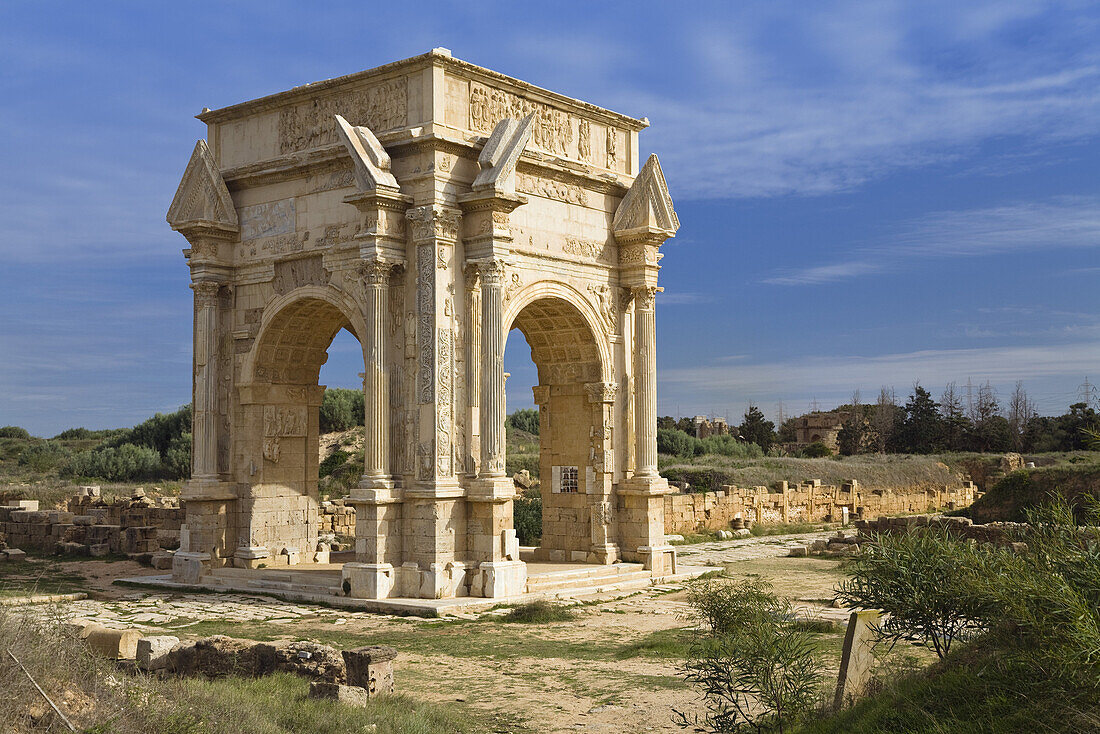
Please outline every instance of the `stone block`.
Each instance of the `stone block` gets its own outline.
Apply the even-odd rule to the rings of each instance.
[[[393,594],[396,583],[396,573],[391,564],[375,564],[345,563],[342,567],[342,587],[347,595],[354,598],[377,599],[387,598]]]
[[[77,526],[89,526],[97,524],[97,518],[92,515],[73,515],[72,523]]]
[[[0,553],[5,561],[20,561],[25,559],[26,553],[22,550],[15,548],[10,548],[0,551]]]
[[[174,581],[186,584],[198,584],[206,568],[205,562],[210,559],[207,553],[184,553],[178,552],[173,556],[172,569],[172,577]]]
[[[143,670],[150,671],[166,668],[168,664],[169,654],[180,642],[179,637],[164,635],[166,636],[153,636],[141,638],[137,643],[136,654],[137,665]]]
[[[836,710],[849,705],[862,696],[870,679],[874,658],[873,650],[876,639],[875,628],[878,624],[881,616],[877,609],[851,612],[842,650],[842,658],[834,700]]]
[[[387,646],[366,646],[342,652],[348,684],[365,689],[370,696],[395,693],[393,670],[393,661],[398,653],[394,648]]]
[[[790,557],[807,557],[809,554],[809,548],[806,546],[795,546],[790,549],[788,555]]]
[[[360,707],[366,707],[369,702],[369,693],[361,687],[321,681],[314,681],[310,683],[309,692],[309,698],[334,700],[345,705]]]
[[[24,511],[38,511],[40,508],[40,504],[38,500],[12,500],[7,503],[7,507],[12,507]]]
[[[48,519],[48,513],[35,510],[29,510],[21,509],[12,512],[10,518],[11,522],[23,524],[34,523],[45,523]]]
[[[105,543],[88,544],[89,555],[93,557],[104,557],[110,554],[110,545]]]
[[[141,638],[141,633],[136,630],[116,630],[104,628],[92,629],[85,639],[92,651],[107,658],[122,660],[132,660],[136,658],[138,642]]]
[[[90,554],[89,548],[86,544],[75,542],[63,541],[56,544],[56,553],[63,555],[85,556]]]
[[[171,570],[173,566],[173,559],[174,553],[167,552],[152,553],[151,562],[152,567],[158,570]]]

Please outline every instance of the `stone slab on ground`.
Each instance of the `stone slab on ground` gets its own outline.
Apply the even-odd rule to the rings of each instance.
[[[318,681],[310,682],[309,693],[309,698],[335,700],[346,705],[361,707],[369,706],[369,693],[363,687]]]

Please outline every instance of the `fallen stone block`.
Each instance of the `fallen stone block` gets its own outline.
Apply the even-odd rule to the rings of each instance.
[[[788,554],[789,557],[807,557],[809,554],[809,548],[806,546],[796,546],[791,548]]]
[[[40,507],[40,504],[38,500],[12,500],[7,503],[7,507],[13,507],[19,510],[28,511],[38,511]]]
[[[88,544],[89,555],[93,557],[104,557],[110,554],[110,545],[105,543]]]
[[[388,646],[366,646],[350,650],[345,650],[342,654],[348,685],[363,687],[370,696],[394,693],[393,661],[397,654],[396,649]]]
[[[173,561],[174,553],[168,552],[161,552],[157,553],[153,553],[150,560],[152,567],[158,570],[171,570],[173,566]]]
[[[138,641],[142,638],[139,630],[116,630],[104,628],[92,629],[85,639],[92,651],[110,659],[123,660],[132,660],[136,658]]]
[[[137,663],[140,668],[147,671],[152,671],[168,668],[169,653],[181,643],[178,637],[165,635],[166,636],[153,636],[141,638],[137,643],[136,656]]]
[[[33,510],[25,510],[21,509],[12,512],[10,516],[10,520],[15,523],[20,523],[24,524],[31,523],[37,524],[44,523],[48,520],[48,512]]]
[[[314,681],[310,683],[309,692],[309,698],[334,700],[345,705],[360,707],[366,707],[369,703],[369,695],[367,691],[360,687],[320,681]]]
[[[62,555],[89,556],[89,548],[86,544],[75,542],[64,541],[56,543],[56,552]]]
[[[0,552],[6,561],[21,561],[26,559],[26,552],[16,548],[8,548]]]

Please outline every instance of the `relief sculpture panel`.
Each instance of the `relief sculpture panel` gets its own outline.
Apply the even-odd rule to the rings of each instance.
[[[365,125],[376,133],[404,126],[407,122],[407,81],[405,76],[336,97],[315,99],[284,109],[280,113],[278,128],[280,148],[280,153],[285,154],[309,149],[337,142],[337,131],[333,116],[341,113],[352,125]]]

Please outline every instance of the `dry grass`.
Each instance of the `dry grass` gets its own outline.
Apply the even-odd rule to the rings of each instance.
[[[850,457],[809,459],[785,457],[767,457],[752,459],[744,459],[712,455],[706,455],[686,461],[662,456],[662,473],[673,470],[689,471],[712,469],[724,477],[723,482],[741,487],[772,486],[781,481],[796,482],[819,479],[825,484],[835,484],[854,479],[865,486],[884,488],[899,488],[956,485],[963,479],[937,456],[895,455],[865,455]]]
[[[379,734],[455,734],[523,731],[523,726],[495,717],[491,723],[461,706],[428,704],[403,696],[376,699],[368,709],[351,708],[329,701],[308,699],[308,680],[285,673],[256,679],[229,677],[213,681],[202,679],[160,679],[124,672],[111,662],[92,655],[81,641],[66,633],[58,623],[33,623],[0,607],[0,719],[10,734],[68,731],[25,674],[6,653],[10,649],[49,696],[80,731],[98,734],[143,734],[150,731],[160,734],[280,734],[286,732],[326,734],[375,731]]]

